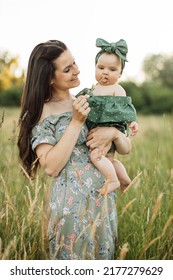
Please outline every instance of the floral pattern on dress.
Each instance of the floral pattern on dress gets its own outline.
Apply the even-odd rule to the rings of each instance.
[[[98,260],[103,259],[107,260],[114,258],[115,250],[115,244],[117,237],[117,225],[116,200],[116,193],[113,192],[105,197],[99,195],[97,190],[103,186],[105,182],[105,178],[100,173],[92,163],[89,156],[89,150],[86,144],[86,139],[88,131],[86,125],[83,125],[78,140],[69,160],[58,176],[53,181],[50,199],[50,217],[48,229],[49,242],[50,246],[50,259],[70,260],[77,259],[77,260],[88,259]],[[59,141],[68,125],[72,116],[72,112],[69,112],[58,115],[53,115],[48,117],[38,124],[33,128],[31,142],[33,151],[40,143],[47,143],[54,145]]]

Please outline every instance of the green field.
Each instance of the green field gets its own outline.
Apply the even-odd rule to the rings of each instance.
[[[124,164],[131,178],[135,178],[137,175],[136,182],[123,194],[118,190],[117,207],[119,223],[118,231],[119,237],[115,259],[140,260],[173,260],[173,116],[139,116],[139,133],[132,141],[133,149],[129,155],[119,157]],[[30,181],[23,173],[18,159],[16,143],[17,135],[18,131],[17,122],[19,112],[18,109],[4,110],[0,108],[0,153],[1,157],[0,166],[0,259],[24,260],[48,259],[48,242],[46,232],[48,220],[48,204],[51,179],[40,173],[34,182]]]

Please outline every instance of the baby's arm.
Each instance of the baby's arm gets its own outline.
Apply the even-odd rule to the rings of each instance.
[[[129,123],[129,127],[131,130],[131,136],[135,136],[137,134],[138,130],[138,123],[136,121],[132,121],[134,122]],[[126,92],[122,86],[118,84],[116,84],[116,91],[115,95],[118,96],[126,96]]]

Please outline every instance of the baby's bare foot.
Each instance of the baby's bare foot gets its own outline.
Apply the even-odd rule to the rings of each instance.
[[[128,182],[122,182],[121,180],[120,185],[121,190],[123,193],[125,189],[130,185],[131,181],[130,179]]]
[[[105,184],[102,188],[98,190],[99,194],[102,195],[106,196],[108,194],[112,192],[118,188],[120,187],[120,183],[117,179],[117,181],[107,182]]]

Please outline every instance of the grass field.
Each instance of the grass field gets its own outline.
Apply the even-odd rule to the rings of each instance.
[[[139,116],[139,125],[140,129],[138,135],[132,139],[133,150],[129,155],[119,157],[126,167],[131,178],[139,177],[135,183],[123,194],[118,190],[117,206],[119,225],[118,230],[119,240],[115,259],[140,260],[173,260],[173,116],[166,116]],[[48,204],[51,179],[40,173],[34,182],[32,182],[22,174],[21,168],[18,159],[16,143],[18,129],[17,122],[19,112],[18,109],[9,109],[4,111],[1,107],[0,112],[0,153],[1,157],[0,166],[0,259],[4,259],[23,260],[48,259],[48,244],[46,230],[48,219]]]

